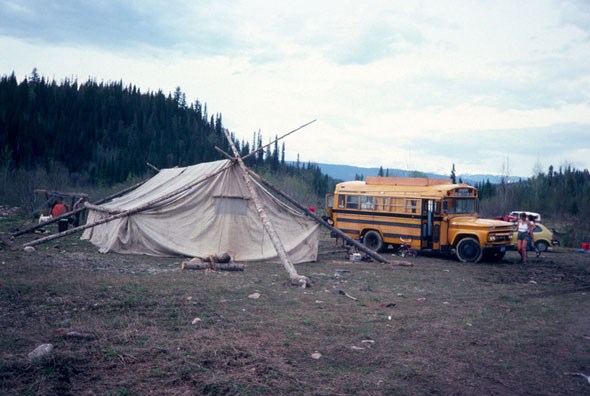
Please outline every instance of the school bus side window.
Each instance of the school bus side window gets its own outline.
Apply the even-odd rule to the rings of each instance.
[[[359,196],[355,195],[347,195],[346,204],[346,208],[351,209],[358,209],[359,205]]]
[[[402,213],[405,211],[404,208],[404,199],[402,198],[391,198],[391,206],[390,210],[391,212]]]
[[[417,200],[413,199],[407,199],[406,202],[406,213],[417,213]]]
[[[374,198],[371,196],[361,196],[361,208],[363,209],[372,210],[374,209],[374,205],[373,202]]]
[[[387,197],[380,197],[382,198],[378,198],[377,205],[376,205],[378,210],[384,211],[388,211],[389,209],[389,198]]]
[[[345,206],[345,195],[339,195],[338,198],[338,207],[340,208],[344,208]]]

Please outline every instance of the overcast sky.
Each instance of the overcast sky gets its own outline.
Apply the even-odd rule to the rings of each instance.
[[[36,67],[40,75],[61,82],[64,78],[133,84],[144,92],[161,90],[167,94],[179,86],[189,101],[206,103],[210,114],[222,113],[224,125],[238,137],[251,142],[254,131],[261,130],[265,142],[312,120],[318,120],[285,139],[287,159],[326,163],[408,169],[448,174],[454,162],[458,174],[490,173],[529,177],[536,171],[568,164],[580,169],[590,168],[590,0],[472,1],[343,1],[270,1],[90,0],[84,1],[0,0],[0,75],[15,73],[20,82]]]

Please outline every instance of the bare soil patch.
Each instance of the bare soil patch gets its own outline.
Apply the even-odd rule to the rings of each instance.
[[[32,253],[9,249],[15,242],[24,243],[32,234],[4,244],[0,256],[0,393],[4,395],[251,395],[255,394],[360,395],[394,394],[399,395],[590,395],[590,385],[585,378],[567,373],[590,373],[590,255],[559,248],[525,265],[517,264],[517,254],[511,251],[501,263],[466,264],[423,254],[410,259],[414,267],[401,267],[373,262],[344,261],[344,252],[334,251],[329,237],[323,241],[320,261],[298,266],[298,271],[314,280],[313,289],[290,287],[285,271],[279,263],[249,264],[244,272],[180,271],[181,258],[160,258],[98,253],[95,247],[70,236],[39,247]],[[52,343],[56,349],[44,358],[33,362],[26,355],[41,343]],[[93,334],[87,339],[67,337],[62,329]],[[5,221],[0,226],[8,230],[12,224]],[[261,298],[247,298],[257,291]]]

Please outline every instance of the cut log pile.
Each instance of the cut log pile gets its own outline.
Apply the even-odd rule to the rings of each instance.
[[[189,269],[196,270],[208,269],[213,270],[238,271],[243,271],[245,267],[243,264],[231,263],[231,258],[228,253],[224,253],[218,256],[216,255],[211,255],[205,258],[195,258],[181,263],[181,270]]]

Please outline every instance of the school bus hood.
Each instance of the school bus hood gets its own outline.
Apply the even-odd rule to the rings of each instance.
[[[449,219],[449,223],[450,227],[465,228],[486,228],[491,231],[500,231],[504,230],[508,231],[512,231],[513,227],[512,223],[491,219],[487,219],[477,218],[469,216],[463,216],[459,217],[456,217]]]

